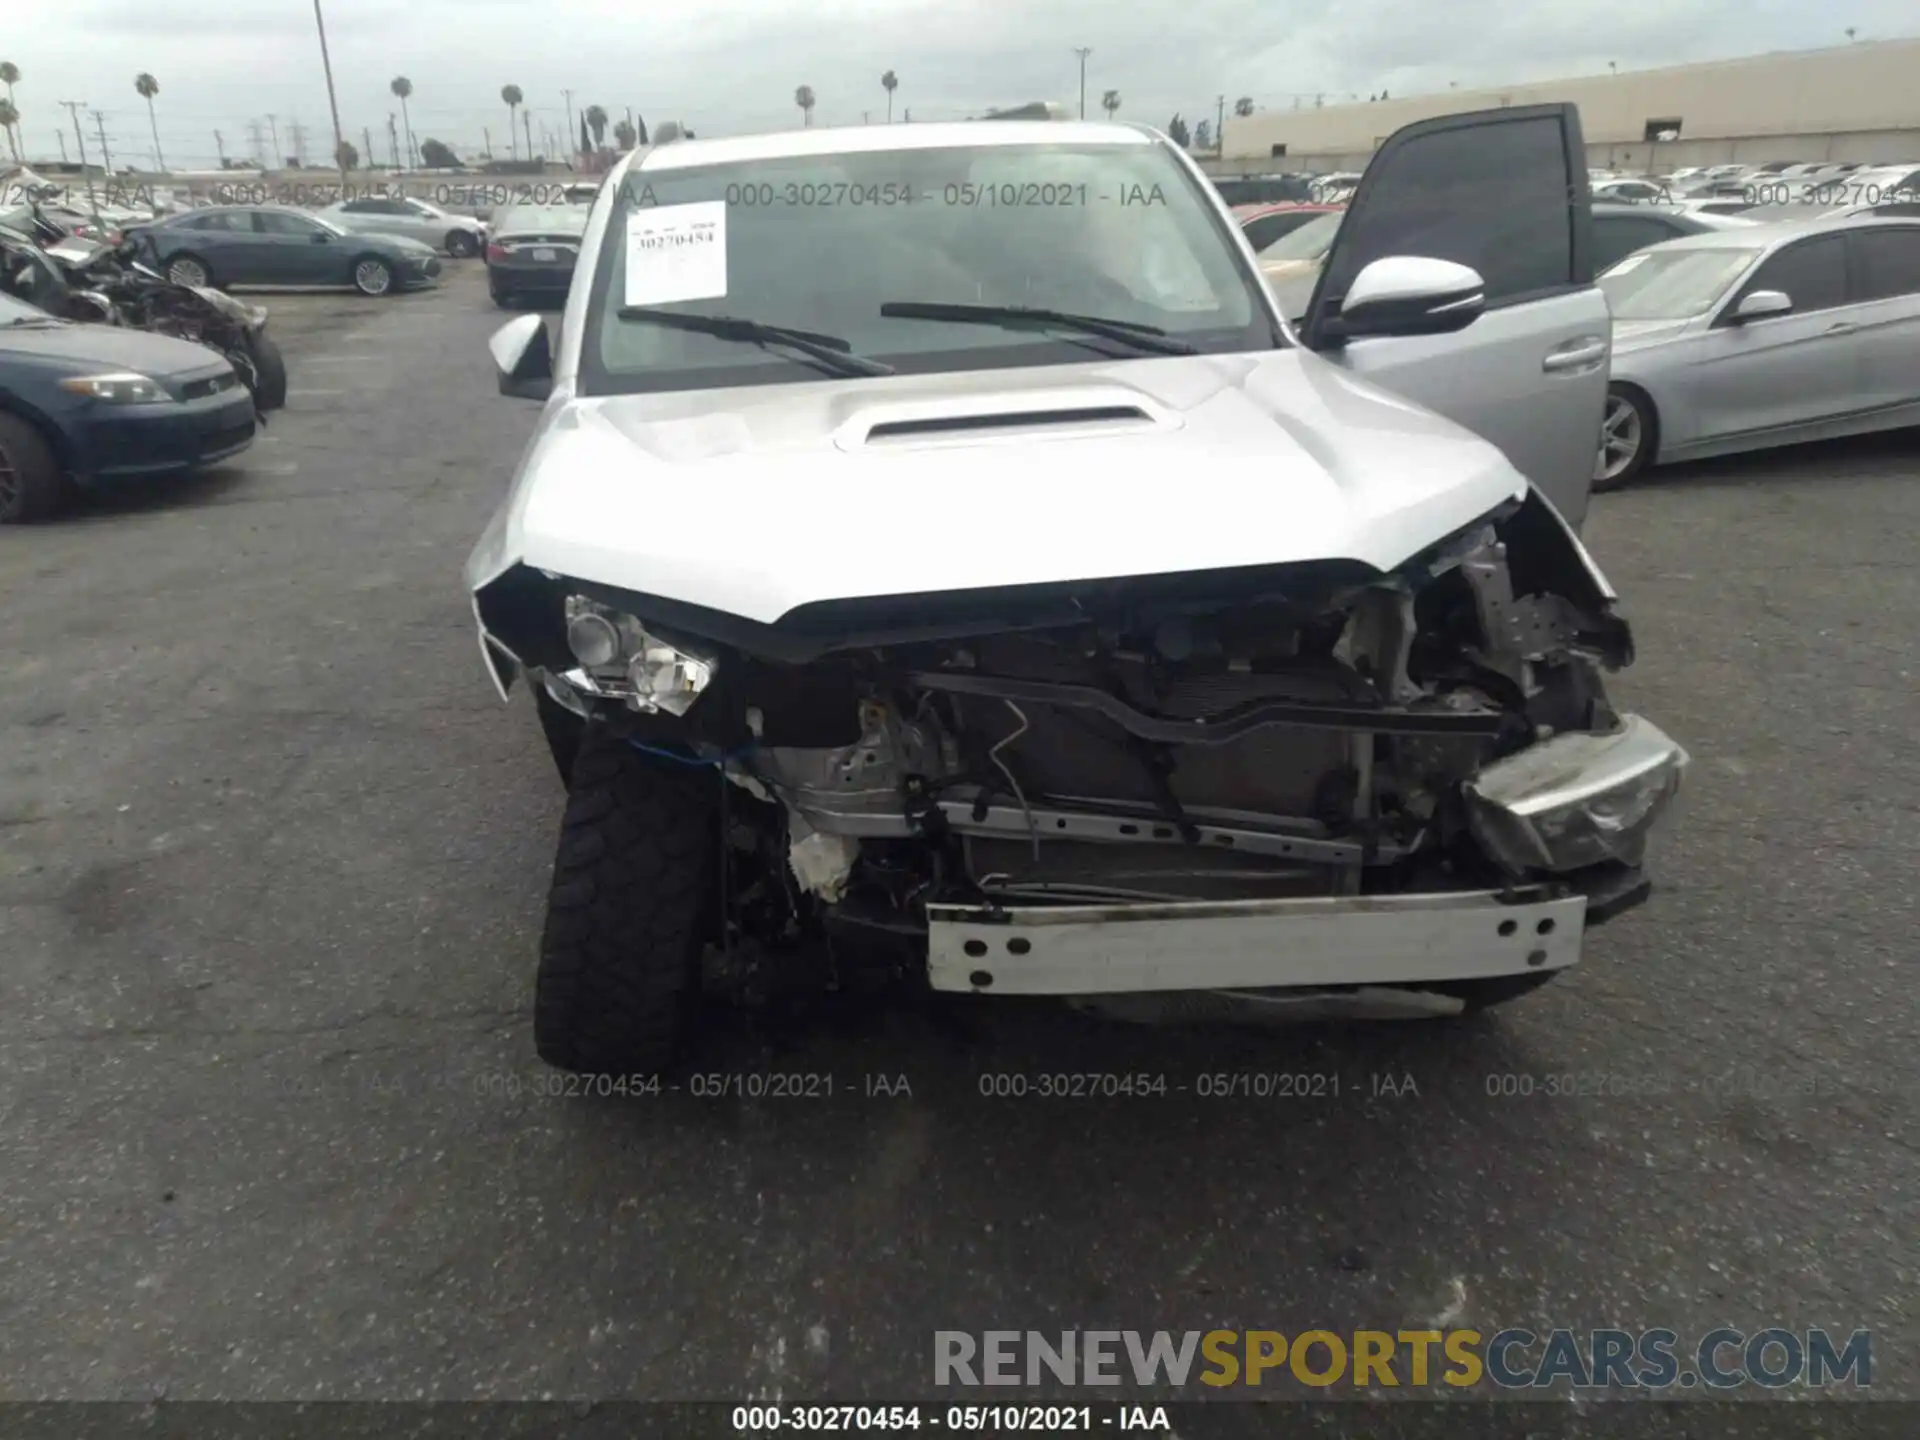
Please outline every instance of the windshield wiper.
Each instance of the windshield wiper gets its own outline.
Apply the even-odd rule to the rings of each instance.
[[[1075,331],[1122,343],[1146,352],[1174,355],[1200,354],[1196,347],[1168,335],[1163,329],[1130,321],[1082,315],[1041,308],[950,303],[901,301],[884,303],[879,311],[883,317],[997,325],[1008,329],[1042,331],[1055,330]]]
[[[657,324],[766,348],[777,345],[801,353],[826,372],[841,377],[890,375],[896,373],[890,365],[853,353],[849,342],[838,337],[730,316],[677,312],[648,307],[621,307],[616,313],[622,321]]]

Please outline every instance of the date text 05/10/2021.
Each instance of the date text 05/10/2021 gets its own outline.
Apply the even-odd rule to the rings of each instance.
[[[863,183],[843,181],[797,182],[743,182],[726,185],[719,197],[731,209],[776,208],[851,208],[884,209],[925,205],[972,209],[1086,208],[1091,206],[1164,207],[1169,203],[1161,185],[1132,183],[1091,186],[1083,182],[1032,181],[983,183],[953,182],[936,187],[906,182]],[[684,196],[661,200],[650,182],[628,179],[622,183],[619,201],[629,209],[643,209],[684,202]]]

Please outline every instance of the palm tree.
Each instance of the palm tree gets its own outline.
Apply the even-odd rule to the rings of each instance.
[[[594,104],[587,107],[584,113],[584,118],[591,133],[596,148],[602,147],[609,117],[601,105]]]
[[[811,126],[811,117],[816,101],[815,93],[811,86],[803,84],[795,89],[794,100],[797,106],[802,109],[805,125]]]
[[[346,171],[357,169],[359,165],[359,156],[357,148],[349,141],[343,139],[339,144],[336,151],[336,164],[339,169]]]
[[[149,109],[150,127],[155,143],[155,153],[157,168],[162,171],[166,169],[157,133],[157,123],[153,106],[153,100],[159,89],[156,79],[149,73],[143,72],[136,76],[135,85],[136,90],[146,101]]]
[[[1234,106],[1234,114],[1238,117],[1243,118],[1253,115],[1255,108],[1255,103],[1251,97],[1244,96],[1237,99]]]
[[[637,134],[633,125],[623,119],[614,126],[614,135],[618,146],[623,150],[631,150],[636,144]]]
[[[407,101],[413,92],[413,87],[409,77],[397,76],[390,83],[390,92],[401,101],[403,113],[403,128],[406,136],[407,152],[410,163],[416,163],[418,154],[411,130]]]
[[[6,129],[9,141],[17,161],[19,157],[17,134],[15,128],[18,124],[18,113],[12,86],[20,79],[20,71],[15,63],[8,61],[0,61],[0,83],[4,83],[7,88],[6,101],[14,116],[13,120],[0,127]]]
[[[508,105],[510,113],[509,132],[511,153],[513,158],[517,159],[518,138],[514,131],[514,126],[517,119],[517,110],[524,98],[522,90],[517,85],[509,84],[502,87],[500,94],[502,100]]]
[[[887,120],[891,123],[894,93],[899,84],[897,76],[893,69],[888,69],[881,78],[881,83],[887,95]]]
[[[1104,92],[1100,104],[1110,120],[1120,107],[1122,102],[1120,92],[1116,89],[1109,89]]]
[[[15,131],[19,118],[19,113],[11,100],[0,100],[0,130],[5,132],[16,164],[22,162]]]

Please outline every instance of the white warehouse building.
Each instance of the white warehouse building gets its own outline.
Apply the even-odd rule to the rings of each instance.
[[[1579,106],[1591,166],[1637,173],[1725,162],[1828,161],[1920,165],[1920,39],[1854,43],[1827,49],[1766,54],[1733,60],[1475,90],[1455,89],[1419,96],[1314,108],[1264,110],[1225,118],[1222,151],[1204,167],[1219,175],[1363,169],[1373,150],[1392,132],[1409,122],[1467,110],[1567,101]]]

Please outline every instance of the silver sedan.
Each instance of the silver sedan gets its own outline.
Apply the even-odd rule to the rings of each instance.
[[[1827,216],[1815,219],[1704,234],[1655,245],[1621,260],[1598,279],[1614,315],[1611,379],[1593,488],[1613,487],[1652,465],[1920,424],[1920,218]]]
[[[404,196],[364,197],[339,201],[316,212],[351,233],[392,235],[417,240],[457,258],[479,255],[485,248],[488,226],[473,217],[453,214],[423,200]]]

